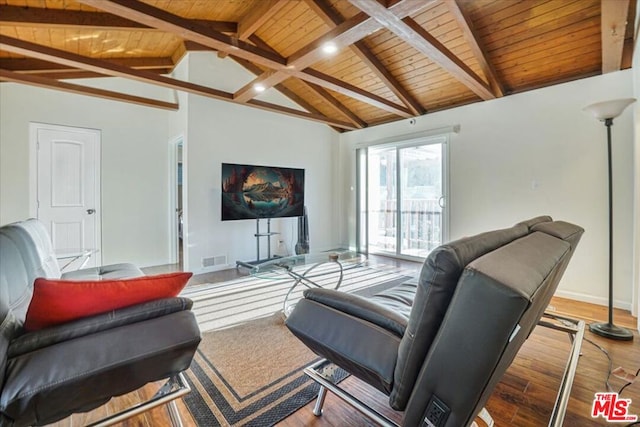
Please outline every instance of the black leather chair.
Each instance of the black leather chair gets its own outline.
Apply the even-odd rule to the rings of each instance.
[[[191,301],[184,298],[166,298],[128,307],[27,333],[23,326],[33,291],[34,280],[39,277],[59,278],[60,273],[52,255],[51,244],[45,228],[34,219],[0,227],[0,426],[21,426],[49,424],[77,412],[85,412],[102,405],[114,397],[137,389],[152,381],[167,379],[165,385],[149,401],[107,418],[102,425],[108,425],[157,406],[168,403],[172,421],[178,425],[180,421],[174,399],[189,392],[181,372],[188,368],[200,340],[200,332],[191,308]],[[129,263],[72,272],[72,277],[88,279],[123,277],[141,274],[140,270]]]
[[[286,321],[287,327],[314,352],[389,396],[389,406],[398,411],[404,411],[402,426],[458,427],[471,425],[527,337],[540,320],[562,276],[583,232],[581,227],[544,216],[525,221],[507,229],[492,231],[454,241],[436,248],[427,258],[418,278],[368,298],[326,289],[308,289]],[[369,408],[321,374],[318,368],[323,362],[308,369],[307,373],[322,386],[314,412],[319,416],[327,387],[383,425],[396,424]],[[568,399],[585,325],[582,321],[565,327],[562,323],[555,328],[572,334],[575,338],[567,375],[563,381],[561,401]],[[562,423],[565,408],[559,402],[553,423]]]

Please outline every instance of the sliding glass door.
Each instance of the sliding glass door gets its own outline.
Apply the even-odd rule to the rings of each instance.
[[[369,253],[377,253],[407,257],[426,257],[430,251],[442,243],[445,237],[446,227],[445,201],[446,197],[446,137],[438,137],[401,144],[369,147],[360,150],[358,158],[359,214],[358,237],[360,250]]]
[[[366,190],[368,195],[368,238],[369,246],[366,252],[397,252],[397,217],[398,205],[396,180],[397,182],[396,151],[393,147],[389,149],[370,149],[367,164],[367,181],[369,185]]]

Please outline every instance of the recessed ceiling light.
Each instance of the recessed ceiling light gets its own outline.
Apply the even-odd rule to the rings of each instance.
[[[258,83],[254,85],[254,88],[256,92],[261,92],[265,91],[265,86],[261,84]]]
[[[338,48],[335,43],[329,42],[327,43],[325,43],[322,47],[323,52],[327,53],[328,54],[332,54],[336,52],[337,52]]]

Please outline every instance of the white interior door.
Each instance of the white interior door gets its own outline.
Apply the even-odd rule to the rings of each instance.
[[[100,140],[100,131],[90,129],[74,128],[41,124],[33,124],[32,132],[35,136],[36,150],[37,217],[48,227],[56,254],[68,254],[79,250],[92,249],[96,251],[85,265],[90,266],[100,265],[100,174],[99,170]]]

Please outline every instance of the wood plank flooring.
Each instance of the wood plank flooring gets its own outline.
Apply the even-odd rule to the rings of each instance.
[[[514,362],[494,391],[486,406],[494,419],[497,427],[537,427],[547,425],[555,399],[558,383],[564,369],[569,349],[569,341],[566,333],[538,327],[523,346]],[[609,369],[609,360],[603,351],[607,352],[612,361],[612,368],[622,367],[633,374],[640,368],[640,337],[637,332],[637,320],[626,311],[616,310],[614,316],[616,325],[628,327],[634,331],[634,342],[624,342],[609,340],[595,335],[587,330],[566,416],[564,425],[570,427],[611,426],[601,418],[595,420],[590,416],[594,393],[607,391],[605,383]],[[325,402],[323,416],[315,417],[312,413],[313,401],[278,424],[283,427],[311,426],[318,427],[371,426],[375,424],[329,392]],[[162,383],[148,385],[139,391],[114,399],[106,405],[87,414],[77,414],[54,425],[61,427],[84,425],[154,393]],[[608,316],[606,307],[554,297],[549,307],[550,311],[591,322],[605,320]],[[350,377],[341,384],[360,399],[400,423],[401,414],[392,412],[386,405],[387,399],[383,394]],[[123,422],[122,426],[148,427],[170,425],[167,409],[162,407]],[[622,397],[632,400],[629,413],[640,416],[640,379],[624,389]],[[243,273],[233,269],[218,275],[195,276],[189,284],[228,280]],[[196,425],[183,402],[179,400],[178,405],[184,425],[188,427]],[[394,263],[406,270],[415,267],[416,273],[421,265],[378,258],[377,262]],[[619,391],[627,382],[610,375],[609,382],[613,391]],[[149,274],[167,271],[167,266],[146,271]]]

